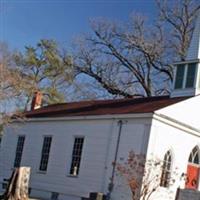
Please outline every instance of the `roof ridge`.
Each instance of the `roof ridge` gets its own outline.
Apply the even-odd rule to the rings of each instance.
[[[75,104],[94,103],[102,103],[100,102],[104,103],[119,102],[138,100],[154,99],[170,97],[169,95],[165,95],[161,96],[155,96],[145,97],[129,98],[113,99],[97,99],[78,101],[67,102],[52,104],[41,107],[40,109],[50,107],[60,106],[65,105]],[[37,110],[39,110],[38,108]]]

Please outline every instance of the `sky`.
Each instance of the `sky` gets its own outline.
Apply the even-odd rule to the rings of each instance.
[[[92,19],[101,17],[119,21],[127,21],[132,12],[141,13],[151,19],[155,16],[156,11],[155,0],[0,0],[0,40],[5,42],[13,49],[23,49],[25,45],[34,45],[41,39],[54,39],[64,46],[70,44],[73,39],[83,33],[89,33],[90,31],[89,21]]]

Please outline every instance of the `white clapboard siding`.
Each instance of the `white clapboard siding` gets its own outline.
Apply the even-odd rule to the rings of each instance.
[[[172,153],[172,172],[174,172],[178,173],[178,175],[174,177],[176,181],[174,185],[170,187],[171,195],[171,199],[175,198],[177,188],[179,187],[184,188],[185,184],[184,180],[180,181],[181,174],[187,172],[187,168],[189,156],[192,150],[196,145],[200,146],[200,136],[191,134],[190,133],[161,122],[157,120],[153,120],[152,125],[150,136],[149,146],[148,147],[148,157],[152,159],[152,155],[155,155],[153,156],[159,158],[162,160],[165,154],[169,149]],[[157,199],[155,195],[152,199],[158,200],[161,198],[160,194],[163,194],[162,199],[169,199],[168,195],[165,195],[169,193],[169,189],[165,188],[161,188],[163,189],[157,195]],[[200,176],[199,178],[199,183],[200,181]]]
[[[38,196],[38,192],[34,191],[34,189],[41,190],[41,193],[46,199],[49,194],[44,192],[57,192],[63,195],[70,195],[76,198],[83,196],[89,196],[89,192],[107,192],[107,188],[112,169],[112,163],[114,159],[114,154],[116,147],[116,143],[119,131],[118,120],[109,119],[105,120],[76,120],[64,121],[28,122],[21,124],[16,123],[17,129],[8,128],[4,137],[2,145],[4,146],[1,156],[3,156],[2,153],[8,155],[1,164],[1,169],[8,168],[5,170],[1,170],[1,178],[8,176],[11,171],[14,160],[18,134],[26,136],[21,164],[25,166],[31,166],[31,178],[30,185],[36,196]],[[143,142],[148,140],[144,134],[146,127],[145,123],[151,123],[146,119],[127,119],[122,129],[122,135],[120,147],[120,152],[124,152],[118,156],[127,156],[130,149],[140,152],[145,144],[147,149],[147,143]],[[73,177],[69,176],[74,138],[76,136],[84,136],[85,140],[84,141],[81,164],[78,177]],[[52,135],[52,142],[47,172],[42,174],[39,170],[43,140],[44,135]]]

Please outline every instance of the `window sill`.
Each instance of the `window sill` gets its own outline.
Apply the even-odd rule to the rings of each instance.
[[[170,186],[164,187],[166,186],[160,186],[158,187],[162,190],[169,190]]]
[[[37,174],[46,174],[48,172],[46,171],[37,171]]]
[[[69,174],[68,176],[67,174],[67,177],[72,178],[78,178],[78,175],[73,175]]]

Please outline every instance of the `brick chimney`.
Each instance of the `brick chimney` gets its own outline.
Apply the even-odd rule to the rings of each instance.
[[[42,93],[40,91],[36,91],[38,92],[35,92],[32,100],[31,106],[31,110],[39,109],[41,107],[42,103]]]

